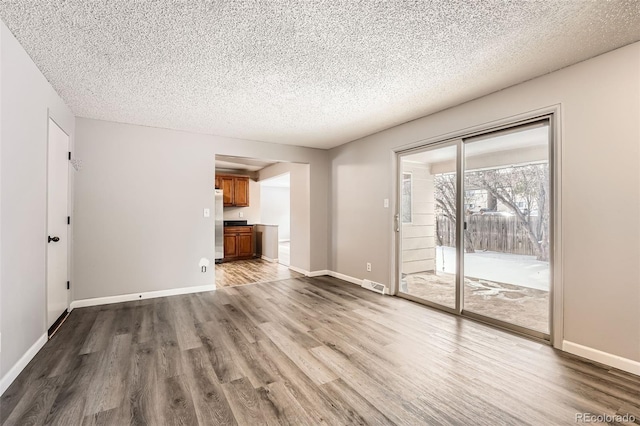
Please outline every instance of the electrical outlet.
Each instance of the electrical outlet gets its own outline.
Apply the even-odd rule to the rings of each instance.
[[[372,267],[371,263],[367,262],[366,265],[366,269],[369,273],[370,272],[372,271]]]
[[[239,217],[242,218],[244,217],[244,215],[242,211],[239,212]]]
[[[386,197],[383,201],[383,207],[385,208],[389,208],[389,199],[387,198]]]

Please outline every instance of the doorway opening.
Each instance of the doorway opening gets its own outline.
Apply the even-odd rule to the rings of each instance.
[[[398,154],[399,209],[397,215],[399,238],[398,263],[398,295],[453,313],[470,317],[542,339],[549,340],[551,331],[552,252],[553,206],[551,171],[552,144],[550,118],[542,118],[532,122],[497,131],[425,146]]]
[[[277,237],[273,241],[278,244],[275,253],[277,262],[287,267],[290,265],[290,218],[291,214],[290,201],[290,173],[288,172],[281,175],[260,181],[261,201],[260,208],[261,222],[266,226],[273,227],[273,232],[277,233]],[[263,247],[263,251],[266,251],[267,247]],[[263,258],[268,256],[263,255]]]
[[[298,272],[304,251],[308,231],[309,199],[309,165],[268,160],[217,155],[215,176],[216,218],[214,237],[216,256],[215,275],[217,288],[294,278],[304,275]],[[292,185],[297,188],[294,195]]]

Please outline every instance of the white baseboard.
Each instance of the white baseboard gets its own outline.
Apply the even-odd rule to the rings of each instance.
[[[0,396],[4,393],[23,370],[45,344],[48,340],[47,333],[44,333],[25,353],[4,376],[0,381]]]
[[[186,294],[211,291],[216,289],[216,285],[207,285],[203,286],[199,286],[187,287],[165,290],[128,294],[104,297],[76,300],[71,302],[70,309],[85,307],[116,303],[138,300]]]
[[[360,279],[343,274],[333,271],[329,270],[307,271],[293,266],[289,266],[289,269],[299,273],[303,274],[308,277],[326,276],[330,276],[360,286],[362,285],[362,279]]]
[[[640,362],[625,358],[612,354],[565,340],[562,345],[562,350],[569,353],[601,363],[636,375],[640,375]]]
[[[341,280],[360,286],[362,285],[362,279],[355,278],[350,276],[333,271],[328,271],[328,275]]]
[[[314,277],[321,276],[330,275],[330,271],[327,270],[309,271],[293,266],[289,266],[289,269],[295,272],[297,272],[306,276],[307,277]]]
[[[290,264],[289,269],[295,272],[297,272],[306,276],[308,276],[309,272],[310,271],[303,270],[305,269],[299,268],[291,265]]]
[[[261,259],[262,259],[271,263],[276,263],[280,260],[278,258],[272,259],[274,258],[270,258],[264,255],[261,255]]]

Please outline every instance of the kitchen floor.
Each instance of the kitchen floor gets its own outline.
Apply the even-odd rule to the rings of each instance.
[[[216,284],[217,288],[236,286],[261,282],[265,282],[302,277],[302,274],[292,271],[287,267],[278,263],[274,263],[259,259],[249,259],[222,263],[215,266]]]

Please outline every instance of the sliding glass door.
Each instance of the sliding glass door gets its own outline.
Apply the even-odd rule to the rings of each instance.
[[[545,121],[465,140],[464,201],[464,213],[466,225],[464,243],[464,311],[549,335],[550,256],[549,221],[550,214],[549,124]]]
[[[457,177],[458,147],[456,143],[425,148],[427,149],[400,156],[401,189],[400,194],[400,212],[397,220],[401,236],[400,277],[400,292],[410,297],[441,306],[452,310],[456,309],[456,233]]]
[[[458,314],[467,316],[548,340],[550,331],[551,255],[551,203],[550,136],[549,118],[533,122],[457,140],[441,145],[421,147],[398,155],[399,182],[398,249],[399,295]]]

